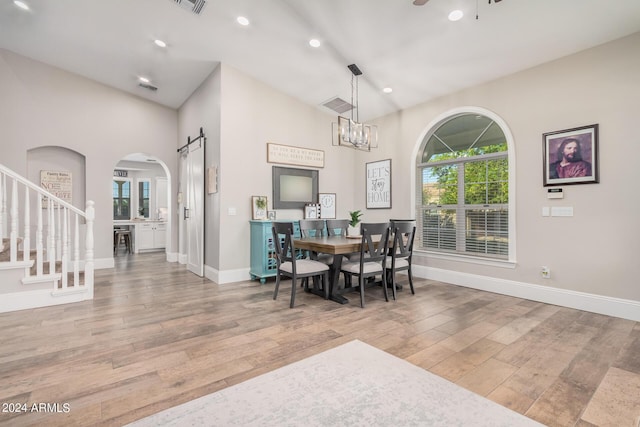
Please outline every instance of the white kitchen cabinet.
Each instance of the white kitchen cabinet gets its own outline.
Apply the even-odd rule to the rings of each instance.
[[[135,224],[135,254],[142,250],[147,250],[164,249],[166,245],[166,223],[159,223],[152,222],[148,223]]]

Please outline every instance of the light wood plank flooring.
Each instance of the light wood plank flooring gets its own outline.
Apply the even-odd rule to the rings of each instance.
[[[357,338],[384,350],[549,426],[637,426],[640,410],[640,323],[424,280],[416,280],[416,296],[401,290],[396,302],[385,303],[381,288],[367,290],[367,308],[360,309],[356,293],[350,295],[350,304],[340,305],[299,291],[295,309],[289,309],[290,282],[283,282],[278,300],[272,301],[273,280],[262,286],[256,281],[218,285],[187,272],[182,265],[164,262],[164,253],[117,256],[115,269],[96,271],[95,300],[83,303],[0,314],[0,403],[4,411],[25,403],[29,412],[20,414],[0,412],[0,425],[23,426],[31,425],[68,426],[121,425],[240,382]],[[34,403],[60,404],[54,406],[31,412]]]

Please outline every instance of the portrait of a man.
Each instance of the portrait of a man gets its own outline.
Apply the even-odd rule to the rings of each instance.
[[[549,178],[553,179],[564,178],[586,177],[592,175],[592,170],[591,163],[583,159],[580,141],[572,137],[562,140],[556,152],[556,161],[550,164],[549,171]]]
[[[544,186],[582,183],[589,183],[598,182],[597,165],[597,138],[598,124],[583,127],[547,133],[543,134],[544,164]]]

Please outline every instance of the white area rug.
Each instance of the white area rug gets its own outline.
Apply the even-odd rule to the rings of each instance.
[[[161,412],[133,423],[129,426],[306,426],[493,426],[542,426],[536,422],[430,373],[425,370],[376,348],[356,340],[236,385]]]

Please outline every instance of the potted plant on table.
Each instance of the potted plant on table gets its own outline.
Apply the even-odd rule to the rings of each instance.
[[[360,236],[360,227],[358,226],[361,220],[360,219],[363,215],[359,209],[355,211],[349,211],[350,218],[349,227],[348,225],[347,234],[349,236]]]

